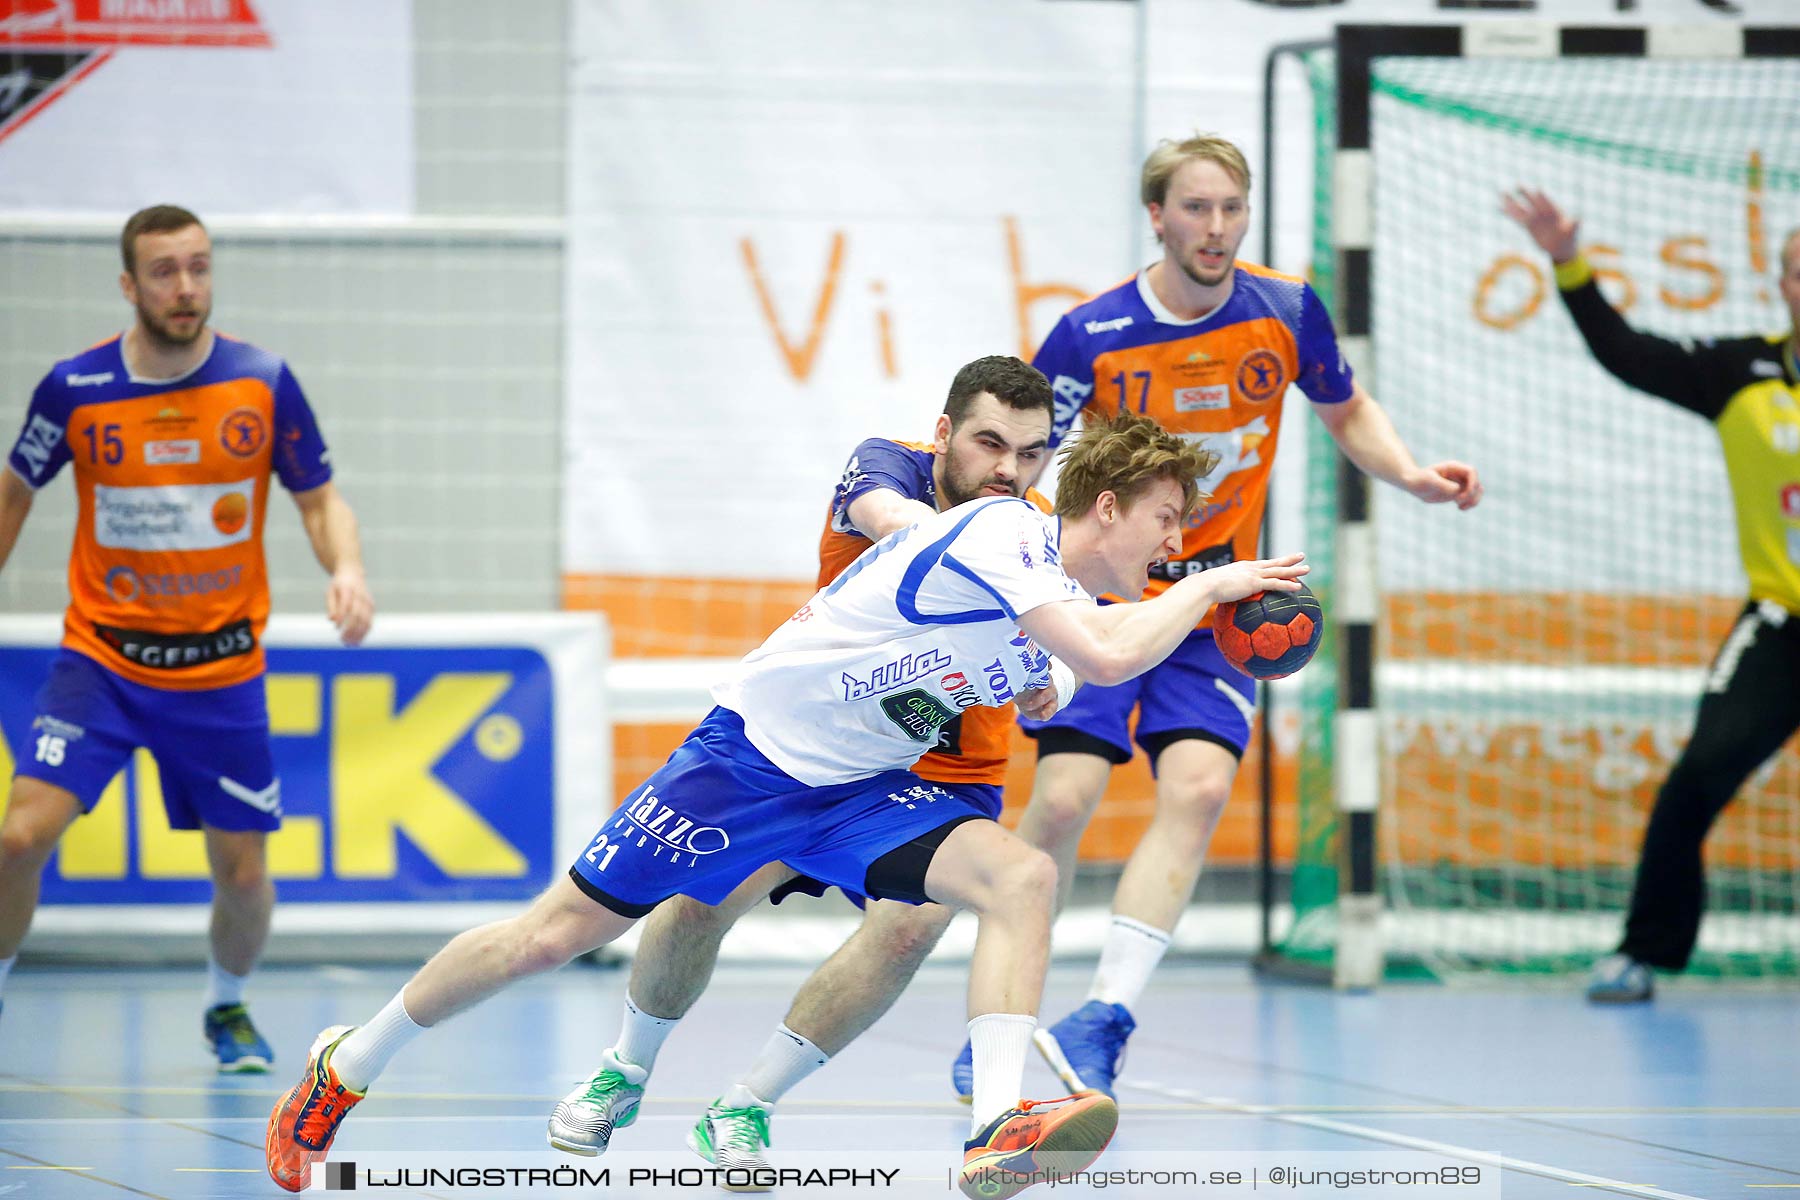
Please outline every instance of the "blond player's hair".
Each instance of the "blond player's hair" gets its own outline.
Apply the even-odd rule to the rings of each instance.
[[[1186,163],[1197,160],[1213,162],[1226,171],[1243,190],[1247,199],[1251,188],[1251,173],[1245,156],[1233,142],[1215,134],[1198,133],[1183,140],[1163,139],[1146,159],[1142,168],[1140,193],[1143,205],[1165,204],[1168,186],[1175,173]]]
[[[1078,517],[1090,513],[1102,492],[1113,492],[1122,510],[1127,510],[1159,481],[1168,480],[1181,485],[1183,496],[1182,517],[1192,512],[1201,498],[1198,481],[1216,467],[1221,456],[1166,431],[1155,420],[1136,414],[1122,413],[1110,418],[1089,414],[1082,434],[1062,450],[1054,512],[1060,517]]]

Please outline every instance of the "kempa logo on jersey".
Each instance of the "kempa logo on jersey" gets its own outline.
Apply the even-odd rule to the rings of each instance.
[[[217,571],[188,573],[141,574],[131,567],[121,565],[110,568],[103,579],[108,596],[121,603],[132,603],[142,599],[146,604],[173,603],[190,596],[215,594],[236,589],[241,582],[243,567],[239,565]]]
[[[122,48],[269,48],[272,43],[249,0],[9,0],[0,10],[0,47],[14,68],[0,76],[0,142],[108,61]]]
[[[1125,316],[1105,321],[1091,320],[1086,322],[1084,326],[1085,331],[1090,335],[1120,330],[1130,326],[1135,322],[1131,316]]]
[[[696,856],[714,853],[727,848],[731,842],[728,836],[720,827],[699,826],[689,818],[681,816],[656,796],[652,785],[648,785],[626,808],[626,814],[642,836],[637,840],[640,847],[648,840],[652,840],[673,851]]]
[[[97,386],[112,382],[116,373],[110,372],[103,373],[85,374],[69,373],[65,375],[65,385],[71,387]]]
[[[948,668],[952,661],[949,655],[940,649],[916,654],[910,654],[876,668],[867,681],[861,680],[846,672],[841,675],[845,701],[856,701],[887,692],[905,685],[933,672]]]

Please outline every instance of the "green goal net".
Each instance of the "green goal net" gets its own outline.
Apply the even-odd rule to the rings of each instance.
[[[1546,259],[1498,207],[1503,188],[1538,187],[1582,219],[1581,235],[1609,297],[1638,327],[1680,339],[1782,331],[1789,323],[1775,280],[1783,234],[1800,223],[1800,61],[1787,59],[1392,57],[1371,60],[1371,385],[1421,462],[1460,458],[1481,468],[1488,496],[1467,514],[1378,487],[1373,500],[1382,600],[1376,678],[1383,747],[1378,849],[1390,970],[1552,972],[1581,969],[1617,944],[1649,805],[1690,730],[1705,671],[1746,598],[1723,459],[1709,422],[1623,386],[1594,364],[1559,301]],[[1707,841],[1708,910],[1694,972],[1738,977],[1800,974],[1800,756],[1792,742],[1749,780]],[[1325,659],[1307,677],[1294,923],[1280,951],[1293,959],[1329,962],[1338,879],[1330,782],[1334,672]],[[1317,110],[1318,285],[1330,296],[1334,65],[1328,52],[1309,59]],[[1317,435],[1309,455],[1308,544],[1328,598],[1334,482],[1328,441]],[[1789,506],[1788,552],[1800,560],[1800,411],[1795,412],[1793,494],[1767,498]]]

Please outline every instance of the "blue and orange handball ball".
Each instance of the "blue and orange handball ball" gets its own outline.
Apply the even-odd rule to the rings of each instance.
[[[1314,655],[1322,637],[1324,622],[1322,608],[1316,596],[1303,583],[1297,592],[1261,592],[1239,601],[1220,604],[1214,608],[1213,627],[1216,643],[1227,660],[1244,673],[1263,680],[1280,679],[1300,670]]]

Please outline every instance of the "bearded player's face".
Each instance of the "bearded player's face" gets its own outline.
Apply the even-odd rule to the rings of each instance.
[[[193,225],[169,232],[139,234],[135,240],[135,269],[121,276],[122,291],[137,311],[142,329],[155,343],[171,348],[190,345],[204,332],[210,313],[212,290],[210,238],[201,226]]]
[[[1041,474],[1049,455],[1050,413],[1045,409],[1018,410],[986,392],[975,397],[961,423],[952,431],[947,416],[941,416],[934,450],[943,457],[942,502],[945,509],[983,496],[1022,496]]]

